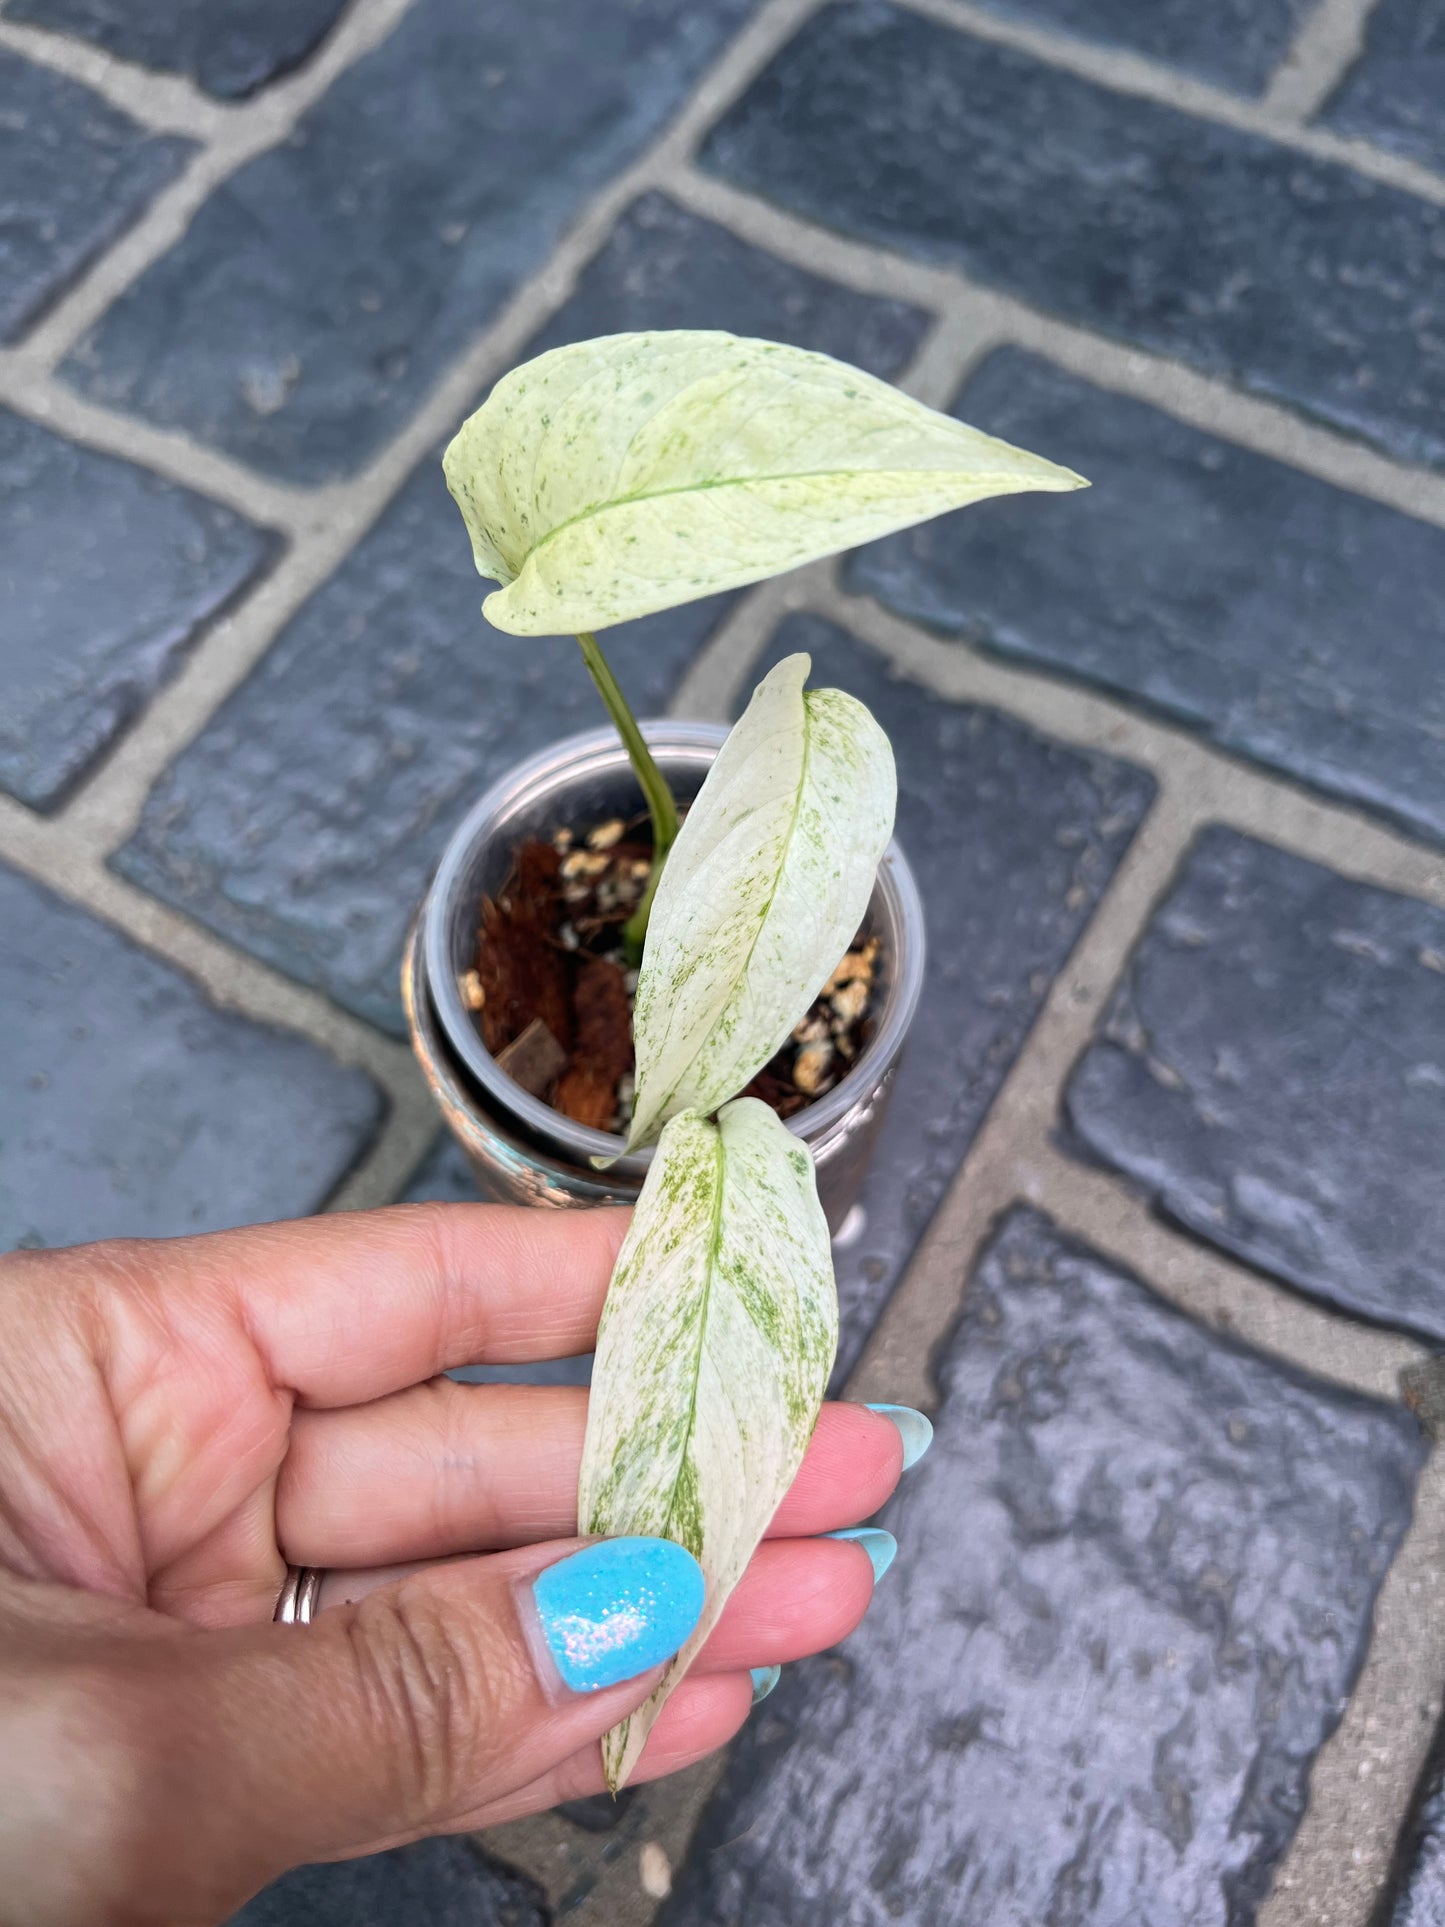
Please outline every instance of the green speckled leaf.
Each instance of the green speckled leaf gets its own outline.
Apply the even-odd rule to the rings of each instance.
[[[493,626],[516,635],[595,630],[727,588],[740,586],[987,497],[1029,490],[1066,490],[1085,485],[1078,476],[927,408],[883,382],[822,354],[719,332],[679,331],[604,337],[551,350],[503,377],[445,451],[446,480],[466,520],[479,572],[503,585],[484,605]]]
[[[768,1107],[753,1098],[726,1105],[716,1124],[692,1113],[675,1118],[664,1130],[613,1275],[599,1331],[579,1492],[579,1528],[586,1534],[666,1536],[684,1545],[700,1560],[707,1580],[707,1604],[698,1626],[649,1701],[604,1740],[604,1768],[614,1791],[628,1780],[659,1711],[707,1637],[803,1461],[837,1348],[837,1306],[828,1229],[817,1197],[811,1156]]]
[[[761,683],[709,772],[665,867],[651,916],[636,1000],[636,1099],[629,1145],[647,1144],[665,1120],[690,1108],[708,1113],[741,1090],[784,1042],[854,938],[868,904],[878,864],[891,833],[896,802],[896,771],[887,738],[862,703],[838,690],[804,691],[811,659],[799,653],[780,662]]]

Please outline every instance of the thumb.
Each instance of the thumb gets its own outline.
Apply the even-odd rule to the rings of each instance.
[[[701,1615],[706,1587],[700,1567],[683,1548],[662,1539],[623,1538],[537,1547],[430,1567],[318,1616],[309,1626],[275,1626],[201,1635],[182,1643],[179,1678],[159,1700],[167,1728],[184,1721],[190,1742],[170,1755],[187,1761],[188,1790],[176,1789],[175,1813],[192,1844],[205,1835],[212,1879],[227,1859],[240,1897],[294,1864],[372,1850],[428,1833],[461,1830],[480,1808],[547,1773],[636,1708],[656,1684],[660,1665],[683,1645]]]

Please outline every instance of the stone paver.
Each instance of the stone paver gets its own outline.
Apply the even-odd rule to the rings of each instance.
[[[797,649],[812,653],[814,686],[840,686],[865,701],[891,737],[899,772],[898,838],[918,878],[927,911],[928,966],[925,988],[878,1149],[861,1197],[864,1229],[835,1254],[843,1321],[837,1381],[851,1366],[1016,1056],[1053,981],[1114,871],[1153,795],[1152,779],[1131,765],[1069,749],[992,710],[945,702],[915,683],[891,676],[882,660],[831,624],[803,615],[784,622],[758,671]]]
[[[52,809],[90,770],[168,677],[204,625],[265,567],[280,545],[229,510],[121,461],[83,448],[0,408],[0,494],[9,504],[0,519],[0,631],[3,635],[4,673],[0,688],[0,786],[36,809]]]
[[[1431,322],[1445,254],[1445,210],[1256,137],[1122,95],[875,0],[851,0],[815,15],[717,127],[704,149],[704,165],[740,185],[849,235],[950,266],[1087,328],[1184,361],[1369,440],[1404,460],[1445,464],[1445,334]]]
[[[1425,1449],[1413,1418],[1291,1367],[1322,1352],[1352,1375],[1351,1318],[1444,1341],[1445,912],[1288,855],[1304,784],[1345,807],[1307,812],[1311,857],[1441,903],[1435,845],[1445,838],[1445,476],[1445,206],[1399,157],[1445,172],[1439,0],[975,0],[995,17],[931,5],[451,0],[0,0],[0,16],[76,37],[54,55],[136,116],[37,63],[0,52],[0,348],[0,563],[0,850],[69,889],[130,824],[130,770],[162,771],[115,867],[226,942],[394,1034],[402,931],[451,826],[488,781],[544,741],[602,720],[572,644],[497,637],[433,451],[408,477],[397,437],[504,312],[528,314],[529,351],[612,329],[711,326],[797,341],[958,398],[964,414],[1090,473],[1091,495],[984,505],[845,562],[841,579],[910,622],[1012,661],[1008,715],[940,695],[948,649],[889,632],[911,674],[814,615],[781,622],[757,671],[793,647],[875,707],[899,753],[902,838],[923,881],[931,949],[925,1002],[840,1270],[847,1373],[987,1120],[988,1152],[953,1198],[983,1197],[978,1264],[928,1244],[865,1382],[913,1331],[948,1332],[932,1362],[903,1349],[904,1395],[939,1365],[939,1440],[890,1513],[903,1547],[862,1632],[838,1653],[796,1665],[748,1725],[691,1849],[685,1788],[587,1804],[491,1845],[547,1891],[451,1842],[293,1875],[243,1910],[243,1927],[466,1922],[646,1927],[637,1850],[656,1838],[674,1866],[667,1927],[1253,1927],[1271,1879],[1287,1927],[1445,1926],[1437,1768],[1385,1879],[1439,1681],[1433,1472],[1358,1696],[1334,1747]],[[174,919],[137,917],[156,955],[0,864],[0,1246],[259,1219],[387,1196],[418,1119],[310,1040],[216,1009],[179,966]],[[1249,452],[1026,355],[1007,300],[924,314],[894,296],[905,259],[941,266],[1067,327],[1069,366],[1164,397],[1202,373],[1309,417],[1308,435],[1222,397],[1220,431],[1248,417]],[[216,185],[68,352],[33,326],[197,154]],[[612,633],[618,673],[643,712],[726,682],[718,599]],[[388,504],[266,648],[266,600],[227,622],[288,537],[310,582],[322,505],[287,493],[365,475],[336,505]],[[1329,165],[1178,75],[1264,99],[1299,29],[1320,127],[1376,146]],[[1230,819],[1187,847],[1195,757],[1167,763],[1181,726],[1255,766]],[[1279,1351],[1263,1357],[1177,1310],[1206,1242]],[[290,125],[285,85],[343,19],[368,46]],[[439,1139],[404,1189],[410,1199],[473,1196],[461,1153]],[[731,184],[725,196],[654,144],[680,110],[703,106],[699,166]],[[1167,1252],[1171,1306],[1087,1246]],[[1037,1139],[1040,1115],[1117,1180],[1077,1187]],[[578,270],[621,170],[647,154],[647,185]],[[1171,772],[1169,804],[1110,891],[1155,792],[1116,741]],[[195,113],[197,146],[144,131],[188,112],[179,74],[231,107]],[[133,418],[178,431],[165,460],[192,492],[151,477]],[[1035,1020],[1061,979],[1111,1003],[1091,1043],[1075,1003]],[[462,1375],[585,1383],[587,1358]],[[71,387],[90,399],[86,433],[130,462],[66,443]],[[1415,1361],[1404,1394],[1438,1432],[1433,1364]],[[236,172],[211,140],[275,139]],[[180,707],[154,698],[194,643]],[[206,497],[217,451],[229,459],[225,511]],[[1012,1069],[1028,1102],[989,1111]],[[712,205],[771,253],[692,212]]]
[[[1445,624],[1445,533],[1193,429],[1141,403],[1096,388],[1031,355],[1008,349],[991,356],[958,396],[953,412],[982,428],[1074,467],[1094,483],[1087,495],[995,501],[874,545],[854,558],[847,580],[906,616],[1018,660],[1076,675],[1138,701],[1232,749],[1325,791],[1390,815],[1415,832],[1445,840],[1445,682],[1438,669]]]
[[[933,1452],[907,1479],[886,1516],[902,1546],[863,1626],[838,1652],[794,1667],[744,1731],[675,1898],[661,1913],[667,1927],[876,1927],[987,1923],[989,1927],[1248,1927],[1305,1804],[1311,1761],[1335,1723],[1363,1655],[1374,1593],[1407,1520],[1423,1441],[1404,1414],[1310,1379],[1195,1324],[1029,1211],[1014,1212],[986,1249],[939,1367],[943,1400]]]
[[[1343,1310],[1445,1339],[1445,1198],[1437,1178],[1445,1163],[1445,911],[1339,878],[1327,870],[1220,827],[1202,833],[1170,895],[1143,936],[1102,1030],[1068,1086],[1068,1118],[1088,1152],[1135,1178],[1161,1211],[1215,1245]]]
[[[181,240],[111,310],[68,363],[68,376],[86,395],[191,433],[270,474],[309,483],[351,473],[386,442],[527,273],[537,268],[600,182],[632,157],[678,107],[692,82],[751,10],[751,0],[715,0],[703,9],[666,0],[636,0],[621,12],[582,0],[556,0],[542,8],[523,0],[418,0],[393,35],[338,80],[284,144],[251,162],[212,194]]]
[[[450,829],[487,784],[546,742],[606,720],[571,638],[521,640],[492,632],[478,611],[488,586],[477,577],[464,531],[433,455],[424,462],[368,537],[285,630],[260,666],[153,791],[138,833],[116,860],[120,871],[292,975],[317,986],[371,1021],[402,1030],[397,970],[404,932]],[[548,330],[549,343],[630,325],[729,325],[825,347],[889,375],[908,359],[924,326],[917,311],[826,286],[653,198],[632,213]],[[639,714],[657,714],[732,598],[717,597],[607,632],[608,657]]]
[[[231,1918],[234,1927],[362,1927],[487,1927],[551,1927],[552,1916],[541,1894],[531,1883],[489,1862],[463,1839],[429,1840],[356,1862],[303,1867],[281,1879]]]
[[[213,1007],[190,980],[93,918],[11,870],[0,868],[0,1250],[118,1236],[168,1236],[317,1211],[366,1146],[382,1114],[381,1094],[363,1073],[342,1067],[306,1039]]]
[[[114,859],[117,870],[295,978],[316,986],[366,1019],[402,1034],[398,963],[406,929],[451,829],[489,782],[550,741],[606,721],[571,638],[521,639],[493,632],[479,612],[485,590],[436,457],[431,455],[335,576],[301,610],[251,676],[154,788],[135,836]],[[653,618],[608,637],[609,660],[640,715],[656,715],[721,611],[715,599],[673,618]]]
[[[1263,94],[1311,9],[1311,0],[1221,0],[1220,4],[1202,6],[1191,0],[1075,0],[985,0],[991,11],[1052,27],[1078,37],[1128,49],[1249,95]]]
[[[529,354],[579,339],[637,329],[719,327],[734,333],[784,340],[845,359],[880,376],[897,377],[921,344],[930,318],[912,304],[860,295],[737,239],[723,228],[690,213],[659,193],[648,193],[633,204],[619,220],[606,245],[582,273],[575,297],[564,305],[527,348]]]
[[[1364,53],[1326,109],[1323,122],[1342,134],[1365,139],[1437,169],[1445,168],[1445,4],[1440,0],[1382,0],[1370,15]]]
[[[15,341],[66,290],[86,266],[138,217],[158,191],[177,175],[192,149],[185,140],[151,135],[90,90],[50,70],[0,48],[0,346]]]
[[[225,99],[239,99],[297,66],[320,44],[342,11],[346,0],[149,0],[141,7],[124,0],[7,0],[5,18],[75,35],[118,57],[155,68],[183,72],[212,94]]]

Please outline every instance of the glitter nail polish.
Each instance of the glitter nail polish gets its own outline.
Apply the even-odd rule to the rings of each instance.
[[[536,1578],[532,1590],[543,1635],[565,1685],[574,1692],[591,1692],[633,1677],[668,1659],[684,1644],[702,1614],[706,1585],[698,1562],[682,1547],[661,1538],[626,1537],[600,1541],[555,1563]]]

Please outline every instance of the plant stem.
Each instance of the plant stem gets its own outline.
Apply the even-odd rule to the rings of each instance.
[[[640,728],[594,635],[583,631],[577,638],[588,669],[626,749],[649,811],[653,832],[653,864],[648,886],[636,911],[624,927],[624,942],[631,962],[639,962],[653,898],[667,855],[678,833],[679,821],[675,801],[643,738]]]

